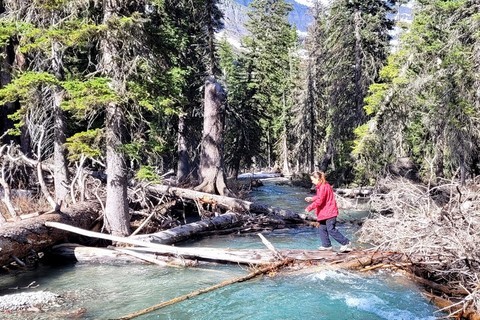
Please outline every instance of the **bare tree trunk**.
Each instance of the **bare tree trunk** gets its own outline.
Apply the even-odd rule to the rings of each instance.
[[[66,138],[66,122],[64,113],[60,106],[63,100],[64,92],[59,86],[53,90],[53,102],[54,124],[54,174],[55,196],[55,200],[58,206],[65,201],[69,192],[68,185],[69,176],[68,175],[68,167],[66,157],[66,150],[65,146]],[[58,43],[54,43],[52,46],[52,68],[58,80],[64,80],[64,74],[62,56]]]
[[[122,107],[118,102],[110,102],[106,109],[106,167],[107,177],[105,215],[106,228],[115,236],[125,236],[130,234],[129,217],[127,198],[127,168],[125,160],[125,156],[121,148],[123,140],[123,132],[125,128],[125,120]],[[121,81],[121,71],[116,59],[119,55],[117,46],[115,42],[116,38],[114,30],[108,29],[105,37],[101,43],[102,59],[101,64],[105,75],[111,78],[111,87],[118,93],[122,92],[123,85]],[[115,17],[123,5],[120,0],[104,0],[104,15],[103,20],[104,24],[108,25],[109,20]]]
[[[178,121],[177,150],[178,155],[177,174],[177,181],[180,183],[185,182],[189,174],[190,170],[188,151],[187,141],[186,136],[186,131],[185,116],[181,115]]]
[[[106,193],[107,191],[105,210],[106,226],[112,235],[123,236],[130,234],[129,219],[127,197],[127,182],[125,158],[120,148],[122,145],[122,128],[124,125],[124,118],[119,106],[112,102],[107,108],[106,131],[106,143],[107,151],[106,155],[107,169],[106,167],[107,180]]]
[[[284,118],[283,122],[283,127],[282,148],[283,167],[282,171],[285,175],[289,175],[290,173],[289,165],[288,160],[288,155],[289,155],[287,143],[287,135],[286,120],[286,105],[285,92],[283,95],[283,118]]]
[[[309,150],[308,158],[310,167],[310,172],[313,172],[315,169],[315,151],[314,151],[315,133],[316,133],[315,126],[316,121],[315,116],[315,108],[314,99],[309,98],[307,101],[310,118],[309,129],[310,134],[309,141]],[[309,81],[315,81],[311,76],[310,71],[308,71],[309,73]],[[315,68],[315,64],[312,64],[311,67]]]
[[[1,154],[2,162],[1,160],[0,175],[0,185],[2,186],[3,196],[1,200],[5,205],[7,208],[9,214],[15,219],[17,218],[17,214],[15,209],[11,201],[11,192],[10,187],[7,182],[6,179],[5,175],[6,157],[3,156],[3,148],[6,146],[4,145],[3,144]],[[0,212],[0,223],[2,222],[6,222],[6,220]]]
[[[65,117],[63,112],[60,107],[63,97],[64,91],[58,88],[54,91],[54,122],[55,120],[54,129],[54,173],[55,195],[55,200],[58,205],[65,201],[69,192],[68,185],[69,178],[68,171],[68,167],[66,157],[66,146],[65,148],[66,137],[65,132],[66,128]]]
[[[324,154],[322,159],[319,164],[319,168],[317,168],[321,171],[326,172],[331,161],[335,151],[333,145],[332,137],[329,137],[328,140],[325,154]]]
[[[13,62],[13,49],[11,44],[6,44],[2,49],[2,53],[0,56],[0,88],[6,86],[11,80],[11,65]],[[8,129],[13,128],[13,124],[11,120],[8,119],[8,115],[13,112],[14,104],[12,103],[7,103],[4,105],[0,106],[0,134],[3,135]],[[4,138],[2,140],[7,144],[8,140]]]
[[[200,185],[194,189],[213,194],[228,195],[231,193],[226,184],[226,179],[224,171],[223,142],[224,120],[225,116],[224,107],[225,94],[220,84],[216,81],[214,77],[209,77],[205,84],[205,98],[202,146],[199,171],[202,180]]]

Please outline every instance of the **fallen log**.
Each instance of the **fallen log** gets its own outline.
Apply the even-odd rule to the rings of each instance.
[[[89,228],[98,216],[100,208],[98,204],[93,202],[79,203],[64,210],[62,212],[45,214],[25,220],[9,223],[2,224],[0,227],[0,266],[4,266],[9,264],[15,260],[14,256],[22,259],[28,257],[35,260],[37,251],[38,253],[59,242],[69,242],[68,239],[71,235],[63,230],[47,228],[44,223],[47,221],[62,222],[82,228]]]
[[[70,258],[74,257],[77,261],[85,263],[95,263],[99,262],[108,263],[144,263],[149,262],[162,265],[195,266],[201,263],[238,263],[252,265],[267,265],[280,258],[291,259],[299,263],[303,262],[312,265],[320,263],[338,263],[352,260],[357,261],[367,254],[362,251],[353,251],[347,254],[330,251],[308,250],[297,249],[277,250],[270,243],[267,249],[235,249],[175,247],[138,240],[113,236],[61,225],[53,223],[46,223],[50,226],[53,226],[79,233],[86,236],[91,236],[137,246],[125,248],[129,251],[140,252],[143,256],[140,260],[126,252],[120,252],[116,249],[106,248],[100,249],[66,244],[52,248],[55,254],[66,256]],[[107,251],[108,250],[116,250],[115,254]],[[123,253],[128,255],[119,257]],[[369,259],[371,254],[367,252]],[[261,241],[265,244],[266,239]]]
[[[88,264],[109,264],[113,265],[130,264],[155,264],[160,266],[177,267],[195,267],[203,263],[195,259],[191,259],[180,257],[158,255],[154,252],[157,250],[149,250],[149,248],[139,248],[131,247],[127,248],[109,247],[99,248],[101,247],[90,247],[72,243],[63,243],[52,247],[48,252],[49,256],[61,257],[81,263]]]
[[[177,247],[143,241],[130,238],[121,237],[85,230],[61,223],[45,221],[46,226],[72,232],[86,236],[109,240],[127,244],[154,249],[157,254],[171,255],[188,258],[193,257],[217,261],[223,261],[246,264],[268,264],[275,260],[275,259],[269,250],[261,255],[257,250],[251,250],[247,252],[240,252],[229,249],[207,248],[197,248]]]
[[[147,187],[150,192],[163,195],[164,194],[189,199],[195,201],[199,199],[207,200],[208,199],[215,201],[217,206],[226,210],[241,213],[248,213],[272,215],[280,216],[285,220],[289,220],[295,223],[303,223],[303,219],[300,218],[298,214],[292,211],[279,208],[274,208],[258,202],[252,202],[235,198],[205,193],[188,189],[179,188],[166,185],[152,185]]]
[[[240,226],[245,219],[242,215],[232,212],[228,212],[224,214],[210,219],[206,219],[188,224],[183,225],[166,230],[154,233],[143,235],[137,235],[130,238],[151,242],[163,244],[171,244],[190,239],[198,234],[210,231],[231,228],[238,226]]]

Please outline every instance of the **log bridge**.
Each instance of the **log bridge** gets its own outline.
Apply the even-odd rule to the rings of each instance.
[[[86,230],[61,223],[46,221],[45,226],[79,234],[85,236],[108,240],[116,242],[117,246],[104,248],[90,247],[66,243],[58,245],[52,247],[52,253],[73,258],[79,262],[90,263],[95,262],[106,263],[153,263],[159,265],[182,267],[213,263],[230,263],[254,266],[266,266],[278,261],[288,259],[297,263],[308,263],[309,265],[330,263],[340,265],[344,268],[362,267],[372,264],[372,259],[384,259],[393,253],[382,254],[360,250],[354,250],[348,253],[340,253],[333,251],[305,250],[301,249],[288,249],[278,250],[260,233],[258,234],[267,249],[243,249],[221,248],[187,247],[174,246],[140,240],[133,237],[119,237]]]

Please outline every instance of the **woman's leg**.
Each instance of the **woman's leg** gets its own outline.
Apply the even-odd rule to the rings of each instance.
[[[327,237],[329,235],[338,242],[343,245],[345,245],[349,243],[349,239],[345,237],[341,232],[336,229],[336,217],[332,217],[334,218],[327,219],[325,228],[326,226]]]
[[[327,221],[329,220],[322,220],[318,222],[320,223],[319,230],[320,238],[322,245],[322,246],[326,248],[331,247],[331,243],[327,229]]]

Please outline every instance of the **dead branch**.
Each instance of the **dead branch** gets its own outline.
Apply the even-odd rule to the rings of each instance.
[[[449,282],[459,284],[465,288],[462,292],[446,290],[444,286],[442,291],[450,295],[462,293],[464,308],[472,307],[478,312],[480,308],[480,296],[478,292],[480,269],[480,252],[477,247],[480,242],[480,199],[479,186],[474,181],[465,187],[454,181],[446,181],[428,186],[423,185],[404,179],[393,179],[387,178],[379,183],[379,192],[372,194],[371,205],[376,213],[374,217],[365,221],[360,232],[359,241],[375,244],[380,251],[394,251],[403,253],[412,263],[412,269],[419,277],[428,278],[430,287],[435,287],[433,283],[448,287]]]

